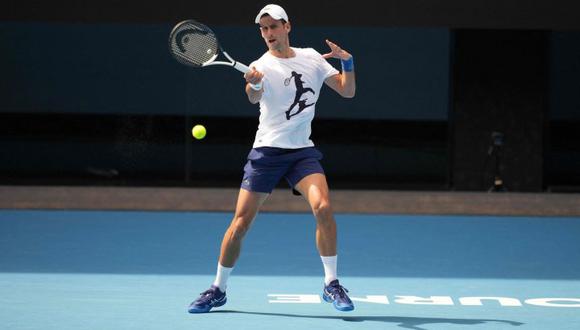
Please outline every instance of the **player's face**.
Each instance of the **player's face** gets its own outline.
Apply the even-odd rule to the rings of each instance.
[[[281,51],[289,47],[288,34],[290,30],[290,23],[279,20],[274,20],[271,16],[265,15],[260,20],[260,28],[261,34],[269,49],[272,50]]]

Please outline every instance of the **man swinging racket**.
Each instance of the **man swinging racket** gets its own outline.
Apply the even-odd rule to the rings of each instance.
[[[271,4],[264,7],[256,16],[255,23],[259,24],[261,35],[269,50],[257,60],[250,64],[250,71],[244,75],[247,83],[245,88],[249,101],[260,106],[259,124],[254,143],[248,157],[233,219],[223,238],[216,277],[212,286],[189,306],[189,313],[205,313],[226,303],[226,283],[240,253],[242,242],[261,206],[281,179],[285,178],[293,189],[308,201],[316,220],[316,244],[322,260],[325,276],[322,296],[326,302],[332,302],[336,309],[342,311],[352,311],[354,306],[345,289],[339,282],[337,276],[337,228],[331,207],[327,182],[319,160],[323,158],[310,139],[312,122],[316,104],[323,82],[346,99],[355,96],[355,76],[352,55],[327,39],[330,53],[322,55],[312,48],[296,48],[289,45],[290,22],[284,8]],[[327,62],[328,57],[341,60],[342,72],[337,70]]]

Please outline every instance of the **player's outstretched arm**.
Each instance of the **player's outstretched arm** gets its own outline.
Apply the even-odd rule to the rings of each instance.
[[[325,59],[336,58],[341,60],[342,72],[326,79],[325,83],[343,97],[350,98],[355,97],[356,85],[355,75],[354,71],[353,56],[333,42],[326,40],[326,42],[330,48],[330,52],[322,55]]]

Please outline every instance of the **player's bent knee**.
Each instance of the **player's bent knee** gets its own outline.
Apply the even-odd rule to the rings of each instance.
[[[231,226],[231,238],[234,240],[241,241],[245,236],[248,231],[249,231],[251,223],[251,220],[243,218],[239,217],[241,218],[235,218]]]
[[[328,219],[331,219],[332,212],[331,210],[330,203],[326,201],[321,201],[312,205],[312,209],[313,213],[317,219],[317,220],[322,221],[324,221]]]

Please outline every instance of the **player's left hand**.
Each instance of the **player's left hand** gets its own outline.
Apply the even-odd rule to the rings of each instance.
[[[343,49],[341,48],[336,44],[332,42],[327,39],[326,42],[330,48],[331,52],[321,55],[326,59],[331,58],[335,58],[343,60],[347,60],[351,58],[353,56],[352,55]]]

